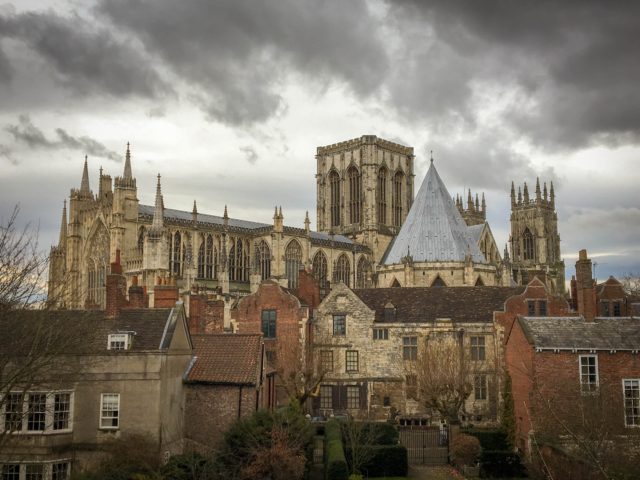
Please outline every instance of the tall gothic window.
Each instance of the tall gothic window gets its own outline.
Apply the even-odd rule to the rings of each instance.
[[[213,238],[211,235],[208,235],[206,240],[205,259],[205,278],[210,279],[214,279],[216,275],[216,255]]]
[[[350,263],[347,254],[341,254],[336,261],[334,266],[334,270],[333,274],[334,282],[343,282],[346,286],[351,286],[351,281]]]
[[[109,248],[110,242],[109,233],[104,225],[100,225],[95,231],[89,241],[88,250],[88,256],[86,260],[87,270],[87,303],[92,306],[97,306],[104,309],[106,305],[106,278],[110,255]]]
[[[271,275],[270,271],[271,263],[271,254],[270,249],[267,243],[263,240],[256,246],[256,252],[255,256],[257,264],[257,269],[261,276],[261,279],[264,280],[269,279]]]
[[[349,186],[349,197],[350,219],[350,224],[360,224],[362,203],[361,193],[361,176],[356,167],[352,167],[348,170]]]
[[[145,229],[141,228],[139,232],[137,243],[137,247],[139,254],[143,254],[144,247],[144,243]]]
[[[529,229],[526,228],[523,234],[523,252],[524,260],[535,260],[535,243],[534,238]]]
[[[233,245],[229,251],[229,280],[235,282],[248,282],[249,252],[248,248],[241,239],[237,239],[234,243],[232,240],[232,245]]]
[[[302,263],[302,250],[300,245],[296,240],[292,240],[287,246],[285,252],[285,273],[289,283],[289,288],[297,288],[298,284],[298,278],[300,266]]]
[[[369,261],[363,256],[361,256],[357,264],[356,277],[356,288],[366,288],[368,284],[368,278],[370,273],[371,267]]]
[[[206,244],[205,236],[201,234],[201,241],[198,250],[197,265],[198,263],[198,278],[205,278],[205,242]]]
[[[377,218],[379,224],[387,224],[387,203],[386,199],[387,191],[387,169],[383,167],[379,169],[377,181]]]
[[[170,239],[170,254],[169,258],[170,262],[169,269],[170,273],[175,276],[181,276],[182,272],[182,265],[183,251],[182,238],[180,232],[175,232]]]
[[[338,173],[334,170],[329,174],[330,192],[330,204],[331,222],[331,226],[339,226],[341,222],[340,215],[340,179]]]
[[[318,251],[315,255],[312,262],[313,274],[314,277],[318,283],[321,290],[325,290],[328,286],[327,269],[327,259],[325,255],[322,251]]]
[[[393,184],[392,201],[393,221],[393,225],[399,227],[402,223],[402,203],[403,205],[402,198],[403,200],[402,189],[404,180],[404,176],[401,171],[394,175]]]

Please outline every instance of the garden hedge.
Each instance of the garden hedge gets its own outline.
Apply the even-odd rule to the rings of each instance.
[[[347,480],[349,475],[349,471],[347,466],[342,439],[341,427],[338,421],[334,420],[330,420],[326,425],[325,430],[325,476],[327,480]]]

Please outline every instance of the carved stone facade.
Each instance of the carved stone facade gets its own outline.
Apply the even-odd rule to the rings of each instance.
[[[542,194],[538,185],[535,199],[529,200],[527,186],[517,199],[512,186],[511,253],[502,259],[486,219],[486,202],[469,194],[465,209],[460,198],[451,199],[433,164],[423,182],[425,192],[414,197],[413,149],[369,135],[347,141],[317,148],[317,212],[318,232],[311,231],[308,214],[300,228],[285,226],[281,207],[275,209],[272,224],[230,218],[225,205],[222,217],[198,212],[195,200],[191,212],[165,208],[159,176],[154,204],[140,204],[128,145],[122,175],[114,179],[100,170],[98,194],[91,191],[86,157],[80,188],[70,190],[69,209],[63,208],[59,244],[51,249],[49,280],[49,298],[52,303],[65,308],[105,308],[105,278],[119,251],[128,287],[136,282],[149,296],[149,304],[153,306],[155,285],[177,285],[182,296],[193,290],[240,296],[255,291],[262,280],[275,279],[283,286],[295,290],[301,268],[315,276],[324,297],[332,284],[341,282],[356,288],[403,286],[509,286],[512,281],[521,285],[537,274],[554,290],[564,292],[564,265],[560,257],[553,189]],[[225,327],[229,327],[229,298],[225,298]]]
[[[565,268],[560,251],[560,237],[558,233],[557,216],[555,209],[555,193],[552,181],[548,192],[546,182],[541,191],[539,178],[536,182],[535,197],[530,198],[527,184],[518,188],[517,197],[513,182],[511,189],[511,234],[509,240],[511,252],[511,261],[513,280],[519,284],[526,284],[535,276],[541,278],[553,292],[564,293],[565,289]]]
[[[195,202],[191,212],[164,208],[159,175],[154,205],[139,204],[136,182],[132,175],[130,150],[127,146],[124,175],[112,182],[111,177],[100,172],[99,191],[96,196],[90,189],[87,160],[85,162],[80,189],[71,189],[68,223],[64,209],[59,244],[51,250],[52,261],[49,277],[49,296],[51,301],[63,308],[104,308],[106,296],[105,281],[109,267],[119,251],[128,286],[137,282],[149,296],[149,305],[154,306],[154,285],[177,285],[181,294],[187,294],[193,289],[216,291],[226,296],[243,295],[256,290],[262,280],[271,278],[292,289],[296,289],[300,269],[311,270],[324,291],[331,283],[340,282],[361,287],[370,286],[372,260],[371,249],[346,237],[311,231],[308,216],[303,223],[303,228],[285,226],[282,208],[276,208],[272,224],[233,219],[229,217],[226,206],[222,216],[199,214]]]
[[[369,247],[376,262],[380,260],[391,240],[399,231],[409,211],[413,200],[414,168],[414,157],[413,148],[404,146],[370,135],[317,148],[317,225],[319,231],[346,235]]]

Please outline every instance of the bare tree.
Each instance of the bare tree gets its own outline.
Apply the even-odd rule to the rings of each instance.
[[[461,341],[457,338],[455,332],[433,335],[428,338],[425,346],[419,352],[415,367],[418,389],[418,397],[424,406],[437,412],[444,419],[448,421],[458,421],[461,408],[473,390],[470,378],[470,368],[468,356]]]
[[[375,444],[379,434],[375,427],[370,423],[358,421],[351,416],[349,416],[348,420],[341,424],[346,450],[346,454],[349,460],[349,464],[352,474],[362,474],[362,468],[374,458],[375,452],[372,447]]]
[[[28,223],[21,229],[18,224],[19,207],[15,206],[8,219],[0,224],[0,315],[4,315],[9,310],[28,308],[44,300],[45,275],[47,268],[47,258],[38,249],[38,228]]]
[[[318,391],[327,371],[320,358],[320,353],[317,348],[309,342],[304,349],[301,341],[286,342],[278,341],[274,366],[281,385],[289,399],[295,399],[302,407],[310,397],[317,395]]]
[[[67,312],[53,312],[46,310],[45,293],[45,276],[47,268],[47,258],[38,250],[38,229],[28,224],[20,229],[18,220],[19,208],[15,207],[8,219],[0,224],[0,410],[5,412],[0,429],[0,447],[11,433],[22,429],[26,419],[43,419],[51,405],[46,393],[52,385],[64,382],[65,375],[78,367],[64,355],[76,350],[84,335],[81,327],[70,322]]]
[[[640,273],[636,272],[629,272],[623,276],[621,282],[626,293],[636,297],[640,297]]]

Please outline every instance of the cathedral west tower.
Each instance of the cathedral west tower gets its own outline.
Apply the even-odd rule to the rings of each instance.
[[[512,269],[513,279],[519,284],[527,284],[534,276],[538,276],[552,291],[562,294],[565,290],[565,273],[564,264],[560,252],[560,238],[557,225],[557,214],[555,210],[555,194],[552,181],[548,190],[545,182],[541,191],[539,179],[536,179],[535,197],[530,197],[526,182],[522,188],[518,187],[517,196],[513,182],[511,188],[511,231],[510,240]]]
[[[385,140],[373,135],[366,135],[361,137],[330,145],[318,147],[316,156],[317,164],[317,223],[319,231],[347,236],[371,248],[374,260],[378,263],[394,235],[398,233],[408,213],[412,203],[414,174],[413,170],[414,154],[413,148]]]

